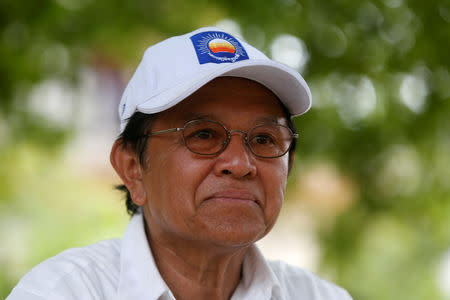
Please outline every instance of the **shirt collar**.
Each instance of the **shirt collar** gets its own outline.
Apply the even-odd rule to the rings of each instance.
[[[129,300],[154,300],[163,298],[168,299],[174,299],[171,292],[162,278],[158,270],[148,243],[145,231],[145,223],[142,213],[137,213],[132,218],[122,239],[120,266],[120,276],[118,290],[118,299]],[[250,248],[243,262],[243,277],[235,291],[231,299],[233,300],[242,299],[282,299],[280,285],[278,280],[260,251],[254,244]]]
[[[283,299],[278,278],[277,278],[260,251],[254,244],[250,248],[243,262],[243,277],[233,295],[232,300],[239,299]]]
[[[158,270],[156,265],[146,237],[144,219],[141,213],[137,213],[132,218],[122,239],[120,266],[120,275],[118,291],[118,299],[149,300],[158,299],[164,294],[171,294],[166,284],[162,278]]]

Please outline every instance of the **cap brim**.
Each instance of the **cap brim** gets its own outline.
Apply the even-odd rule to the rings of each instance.
[[[199,76],[193,78],[181,80],[182,83],[176,85],[167,90],[162,92],[143,102],[136,107],[138,111],[149,114],[157,113],[168,109],[174,106],[196,91],[204,85],[213,79],[222,76],[230,76],[241,77],[253,80],[263,85],[272,91],[286,107],[292,116],[296,116],[307,112],[311,106],[311,93],[309,88],[304,79],[295,71],[282,64],[268,60],[249,60],[228,64],[223,64],[217,65],[204,72]]]

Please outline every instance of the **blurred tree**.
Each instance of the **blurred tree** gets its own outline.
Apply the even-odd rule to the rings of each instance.
[[[434,280],[438,264],[450,246],[450,55],[450,2],[446,0],[423,1],[415,0],[336,0],[332,1],[294,0],[241,1],[173,0],[162,1],[74,0],[43,0],[38,2],[3,0],[0,4],[0,152],[3,161],[18,143],[28,142],[48,148],[60,146],[71,132],[70,122],[67,126],[55,126],[29,109],[29,92],[37,84],[52,77],[75,84],[82,65],[95,65],[100,59],[121,69],[133,69],[147,46],[172,35],[184,33],[201,26],[212,25],[224,18],[236,21],[244,38],[275,57],[276,41],[282,41],[303,51],[304,62],[296,65],[313,88],[314,106],[309,113],[296,120],[302,134],[298,153],[299,183],[307,166],[327,160],[351,181],[357,198],[330,221],[319,215],[322,253],[322,270],[351,291],[355,299],[443,299]],[[7,200],[11,177],[9,173],[12,167],[6,163],[0,170],[0,195]]]

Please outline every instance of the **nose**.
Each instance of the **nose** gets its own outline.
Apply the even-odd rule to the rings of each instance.
[[[245,132],[238,130],[230,131],[230,137],[229,142],[225,149],[218,155],[214,169],[217,176],[221,176],[228,175],[239,179],[246,178],[252,178],[256,176],[257,170],[255,163],[255,157],[250,152],[244,141]],[[237,133],[242,133],[243,135],[235,134]]]

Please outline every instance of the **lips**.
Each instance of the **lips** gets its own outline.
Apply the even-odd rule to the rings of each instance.
[[[241,190],[226,190],[228,191],[223,191],[217,192],[208,197],[207,197],[205,201],[216,199],[214,200],[229,201],[249,201],[254,202],[260,205],[259,201],[255,195],[247,191]]]

